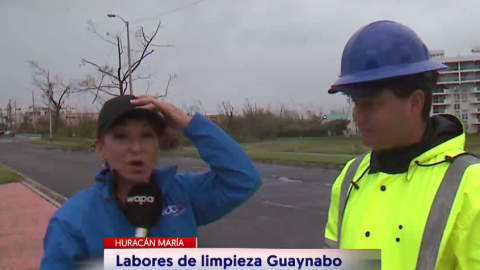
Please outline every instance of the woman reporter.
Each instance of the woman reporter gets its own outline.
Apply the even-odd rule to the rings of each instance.
[[[41,269],[72,269],[78,261],[103,257],[104,246],[103,241],[104,237],[134,237],[136,229],[128,220],[122,210],[132,186],[143,183],[154,183],[160,187],[164,202],[164,209],[176,205],[182,205],[182,211],[174,214],[164,212],[161,218],[155,226],[149,229],[149,237],[196,237],[198,227],[218,220],[249,199],[262,184],[260,174],[238,144],[220,128],[204,116],[197,113],[192,118],[171,104],[160,102],[152,97],[144,95],[138,97],[127,95],[113,98],[105,103],[99,115],[97,138],[95,144],[95,149],[99,157],[106,163],[106,167],[97,173],[95,182],[90,188],[82,190],[66,201],[54,214],[49,223],[44,240],[44,256],[41,263]],[[211,170],[203,173],[186,172],[177,174],[177,166],[162,169],[155,168],[158,153],[163,148],[168,148],[172,143],[171,127],[183,131],[184,135],[192,141],[204,161],[210,165]]]

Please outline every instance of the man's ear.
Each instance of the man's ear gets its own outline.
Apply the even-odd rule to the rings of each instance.
[[[416,90],[412,95],[410,99],[410,104],[412,112],[416,114],[422,114],[423,108],[425,101],[425,94],[423,91],[419,90]]]
[[[98,157],[102,160],[105,161],[105,157],[106,158],[103,151],[104,147],[103,143],[101,139],[96,139],[95,142],[95,152],[96,152]]]

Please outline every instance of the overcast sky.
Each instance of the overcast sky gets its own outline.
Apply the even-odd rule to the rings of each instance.
[[[178,76],[171,84],[167,100],[181,107],[200,101],[207,113],[216,113],[218,102],[229,101],[237,108],[242,108],[245,97],[261,105],[270,104],[273,108],[282,103],[295,103],[297,107],[322,108],[324,112],[347,105],[344,95],[327,95],[328,87],[336,80],[340,70],[340,59],[345,43],[356,30],[371,22],[384,19],[397,21],[414,29],[431,50],[444,49],[447,55],[470,54],[471,46],[480,45],[480,0],[441,1],[349,0],[205,0],[161,17],[162,27],[155,40],[155,44],[171,44],[171,48],[159,48],[143,63],[141,73],[151,73],[150,93],[163,92],[169,74],[174,72]],[[117,57],[110,44],[104,42],[87,30],[87,20],[92,19],[101,33],[122,33],[126,44],[124,25],[119,19],[106,17],[107,13],[115,13],[132,22],[132,33],[142,25],[148,34],[153,30],[161,14],[197,1],[195,0],[139,0],[135,1],[95,0],[0,0],[1,40],[0,107],[5,107],[11,98],[20,107],[30,106],[32,89],[39,103],[42,94],[31,85],[31,70],[26,61],[35,60],[53,74],[59,74],[65,81],[82,79],[86,74],[96,74],[90,66],[80,66],[82,58],[98,63],[116,63]],[[81,109],[91,109],[92,95],[74,95],[67,102]],[[145,93],[146,83],[139,82],[134,85],[135,94]]]

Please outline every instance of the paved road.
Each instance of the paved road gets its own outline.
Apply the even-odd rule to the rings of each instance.
[[[256,165],[263,177],[264,185],[253,198],[224,219],[200,229],[199,244],[204,247],[243,248],[323,248],[324,227],[326,220],[329,201],[331,184],[339,172],[335,170],[313,169],[257,163]],[[0,162],[5,164],[19,171],[38,182],[67,197],[71,196],[81,189],[89,187],[94,181],[94,172],[100,168],[101,163],[94,153],[82,152],[67,152],[60,150],[48,150],[43,146],[15,140],[0,139]],[[179,165],[179,171],[201,171],[208,170],[208,166],[201,159],[185,158],[165,158],[160,161],[160,166]]]

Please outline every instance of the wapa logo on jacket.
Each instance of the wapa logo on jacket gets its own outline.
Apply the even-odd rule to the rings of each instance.
[[[176,204],[167,206],[167,208],[163,211],[162,215],[171,215],[176,216],[180,215],[186,211],[186,205],[181,201]]]
[[[127,198],[127,202],[131,203],[132,202],[136,202],[140,204],[141,206],[144,203],[153,203],[154,201],[154,197],[152,196],[132,196]]]

